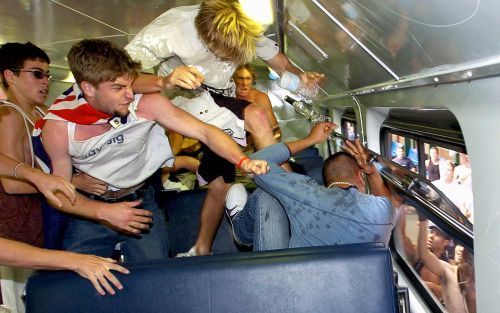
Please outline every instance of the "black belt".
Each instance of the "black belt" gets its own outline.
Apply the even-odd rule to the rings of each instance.
[[[228,88],[224,89],[219,89],[208,86],[204,84],[201,84],[201,88],[206,90],[210,92],[211,93],[228,97],[232,97],[233,91],[233,87]]]

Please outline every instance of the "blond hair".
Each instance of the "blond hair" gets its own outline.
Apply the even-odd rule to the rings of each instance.
[[[251,62],[255,58],[256,42],[259,37],[263,35],[264,30],[263,26],[250,18],[246,15],[237,0],[206,0],[201,3],[199,12],[195,20],[195,24],[200,38],[211,52],[215,54],[218,58],[231,61],[240,64]]]
[[[102,82],[113,81],[122,76],[135,79],[138,74],[141,67],[140,63],[133,60],[124,49],[109,41],[98,39],[85,39],[73,45],[68,55],[68,63],[78,85],[84,80],[96,87]]]

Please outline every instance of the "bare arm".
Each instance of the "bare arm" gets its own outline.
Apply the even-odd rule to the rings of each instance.
[[[419,222],[419,233],[418,238],[417,249],[419,256],[420,260],[423,262],[424,266],[428,269],[433,273],[443,279],[445,270],[439,259],[432,253],[431,253],[427,247],[428,227],[428,220],[424,220]]]
[[[23,163],[21,164],[15,160],[0,153],[0,175],[11,176],[16,176],[20,179],[25,179],[33,183],[44,196],[52,203],[59,207],[62,205],[60,201],[55,195],[55,193],[60,192],[74,204],[75,198],[75,187],[62,178],[57,176],[49,175],[44,173],[40,170],[27,165]]]
[[[62,204],[61,210],[67,213],[74,214],[80,216],[106,224],[125,232],[138,233],[142,230],[149,228],[149,223],[151,223],[151,212],[145,210],[134,208],[140,205],[140,201],[125,202],[110,204],[91,200],[76,192],[76,200],[73,204],[64,197],[58,196]],[[47,121],[42,132],[42,138],[44,143],[44,147],[52,162],[54,174],[60,175],[68,181],[70,181],[72,174],[72,165],[68,150],[67,123],[62,121]]]
[[[336,124],[328,122],[322,122],[314,125],[310,132],[305,138],[292,142],[286,143],[292,155],[305,149],[313,145],[327,140],[332,131],[337,128]]]
[[[120,265],[116,264],[114,260],[91,255],[86,255],[63,251],[41,249],[22,243],[6,239],[0,238],[0,264],[4,265],[37,269],[59,270],[64,269],[76,271],[81,276],[90,280],[95,288],[101,295],[105,294],[104,288],[111,294],[115,294],[113,287],[108,283],[111,282],[117,289],[122,289],[123,287],[116,277],[109,270],[115,270],[125,274],[130,272]]]
[[[139,109],[141,113],[148,119],[156,121],[165,127],[187,137],[197,139],[206,144],[212,151],[234,164],[237,164],[246,157],[242,152],[237,144],[226,134],[214,126],[202,122],[191,115],[173,105],[167,98],[157,94],[151,94],[149,95],[143,95]],[[256,160],[249,160],[242,163],[242,169],[248,173],[262,174],[267,172],[267,162]]]
[[[0,153],[17,161],[17,163],[21,162],[25,162],[25,160],[30,160],[31,156],[25,154],[24,144],[28,139],[23,117],[17,112],[12,109],[2,107],[0,110],[0,132],[2,135],[2,140],[0,140]],[[18,179],[13,177],[1,177],[0,181],[6,193],[11,194],[31,194],[39,192],[32,184],[25,180]],[[8,174],[14,176],[13,172]]]
[[[299,76],[302,82],[307,86],[311,86],[318,83],[325,75],[315,72],[303,72],[292,64],[286,56],[282,53],[278,52],[275,56],[270,59],[265,61],[270,67],[281,75],[286,71],[293,73]]]

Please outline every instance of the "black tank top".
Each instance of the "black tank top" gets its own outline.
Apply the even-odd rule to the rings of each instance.
[[[429,163],[426,169],[428,173],[428,177],[429,181],[433,181],[438,180],[440,179],[439,164],[435,165],[430,159],[429,162]]]

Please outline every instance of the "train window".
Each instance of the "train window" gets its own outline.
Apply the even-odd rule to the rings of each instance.
[[[437,145],[432,145],[428,143],[424,143],[424,147],[426,158],[425,164],[426,174],[426,178],[446,196],[462,213],[473,224],[473,212],[472,173],[469,158],[467,154],[452,148],[448,148]]]
[[[407,203],[399,207],[399,219],[394,234],[394,241],[398,255],[403,258],[409,272],[421,282],[420,287],[426,290],[436,307],[443,311],[443,307],[449,312],[476,312],[475,293],[474,258],[472,251],[456,240],[453,235],[431,222],[425,219],[421,211]]]
[[[382,144],[381,149],[383,157],[379,159],[379,167],[386,180],[401,197],[401,204],[398,208],[398,221],[394,231],[393,240],[397,261],[403,271],[409,275],[433,312],[476,312],[472,221],[473,223],[473,210],[470,163],[462,141],[456,140],[445,141],[444,135],[437,139],[427,132],[409,130],[390,125],[384,127],[381,132]]]
[[[405,168],[414,172],[419,173],[419,157],[417,143],[416,139],[409,136],[405,136],[397,133],[390,133],[390,157],[392,161],[400,165]]]

